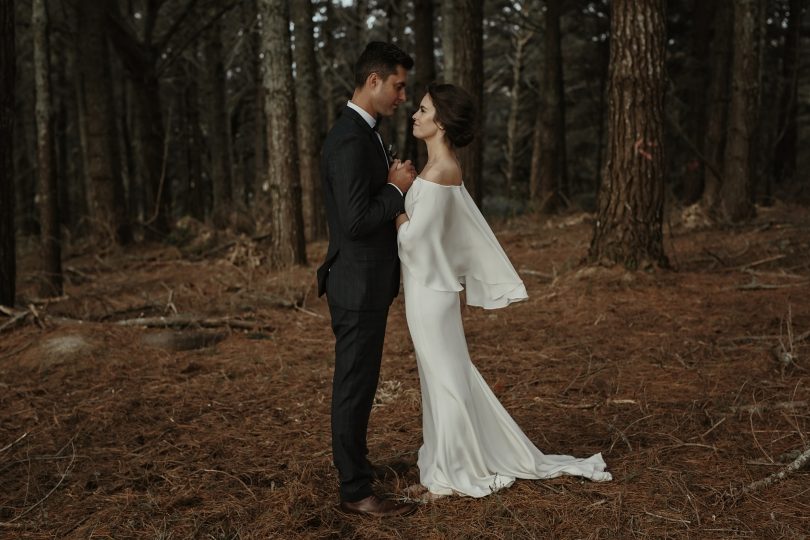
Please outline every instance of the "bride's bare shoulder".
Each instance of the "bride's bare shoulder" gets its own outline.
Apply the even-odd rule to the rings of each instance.
[[[427,167],[420,173],[420,177],[428,181],[442,185],[455,186],[462,184],[462,179],[461,170],[457,163],[449,160],[445,162],[440,162]]]

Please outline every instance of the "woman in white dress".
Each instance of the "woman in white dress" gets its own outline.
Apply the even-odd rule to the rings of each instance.
[[[584,459],[569,456],[544,454],[530,441],[499,402],[471,361],[462,324],[459,292],[466,288],[466,304],[494,310],[528,298],[524,285],[464,186],[455,150],[470,143],[474,134],[475,109],[469,94],[454,85],[436,84],[430,86],[414,117],[413,135],[427,144],[428,160],[406,195],[405,210],[396,220],[407,320],[417,359],[422,398],[423,442],[418,454],[420,484],[411,493],[425,500],[452,494],[481,497],[512,484],[516,478],[546,479],[565,474],[580,476],[596,481],[612,480],[600,453]]]

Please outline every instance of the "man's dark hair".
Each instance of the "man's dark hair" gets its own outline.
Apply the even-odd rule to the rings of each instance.
[[[384,42],[375,41],[369,43],[365,48],[356,62],[354,72],[356,89],[364,85],[366,80],[371,73],[376,73],[383,80],[397,71],[397,67],[401,66],[407,70],[409,70],[413,67],[414,61],[409,55],[393,44]]]

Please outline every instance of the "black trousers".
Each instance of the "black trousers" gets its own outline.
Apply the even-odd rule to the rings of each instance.
[[[377,389],[388,310],[357,311],[344,309],[330,304],[332,327],[336,339],[331,416],[333,459],[339,475],[341,500],[347,502],[358,501],[372,494],[371,484],[373,477],[372,469],[367,457],[367,428],[374,397]]]

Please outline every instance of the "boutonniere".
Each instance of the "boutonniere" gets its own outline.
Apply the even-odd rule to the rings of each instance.
[[[389,144],[386,150],[388,155],[389,161],[390,162],[394,161],[397,157],[397,151],[396,147],[392,144]]]

